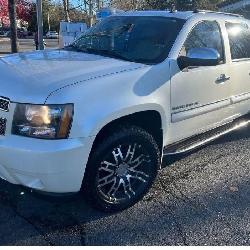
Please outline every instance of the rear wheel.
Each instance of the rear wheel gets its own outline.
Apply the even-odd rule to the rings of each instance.
[[[151,135],[141,128],[135,127],[127,127],[121,129],[106,137],[105,140],[95,147],[90,157],[87,167],[83,184],[83,189],[86,194],[88,199],[98,208],[105,211],[117,211],[122,210],[132,205],[142,198],[151,186],[157,174],[157,171],[160,165],[160,152],[156,142]]]

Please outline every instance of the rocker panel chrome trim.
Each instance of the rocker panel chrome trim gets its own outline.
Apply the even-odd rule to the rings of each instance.
[[[175,155],[185,153],[193,150],[209,143],[217,139],[222,136],[227,134],[238,129],[240,129],[250,124],[250,120],[245,120],[247,121],[242,121],[239,123],[235,125],[234,125],[230,128],[224,130],[224,132],[222,129],[222,132],[219,132],[212,136],[200,141],[196,141],[195,143],[191,144],[184,148],[179,150],[167,152],[167,148],[163,154],[164,156],[171,155]],[[176,144],[176,149],[177,147],[177,145],[181,145],[183,142],[181,142]],[[201,135],[197,135],[197,138],[202,135],[204,134],[199,134]],[[184,141],[185,142],[186,142],[190,139],[188,139]],[[206,133],[205,131],[204,135]]]

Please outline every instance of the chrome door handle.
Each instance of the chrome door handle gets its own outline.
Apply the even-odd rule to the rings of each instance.
[[[230,76],[226,76],[225,74],[221,74],[216,80],[216,83],[219,84],[224,82],[230,80]]]

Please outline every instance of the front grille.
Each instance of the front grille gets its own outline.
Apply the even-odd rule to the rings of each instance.
[[[9,106],[10,102],[8,99],[1,97],[0,98],[0,110],[2,110],[6,112],[10,111],[9,110]]]
[[[8,120],[1,118],[0,119],[0,135],[5,135],[6,125],[6,121]]]

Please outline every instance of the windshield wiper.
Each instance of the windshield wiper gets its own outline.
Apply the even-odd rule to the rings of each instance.
[[[66,49],[74,50],[78,52],[83,52],[81,49],[73,44],[71,44],[63,48]]]
[[[85,49],[90,53],[97,54],[102,56],[106,56],[119,59],[127,61],[132,61],[132,60],[122,55],[119,51],[115,50],[111,50],[99,49],[87,48],[89,49]]]
[[[77,47],[75,47],[77,50],[78,51],[92,54],[104,56],[115,58],[127,61],[132,61],[132,60],[120,54],[119,51],[113,50],[100,49],[96,49],[92,48],[84,47],[82,49]]]
[[[86,53],[99,55],[104,56],[115,58],[127,61],[129,61],[133,62],[134,61],[122,55],[121,56],[121,52],[115,50],[97,49],[86,47],[79,47],[73,44],[72,44],[64,48],[67,49],[72,49],[78,52],[81,52]]]

